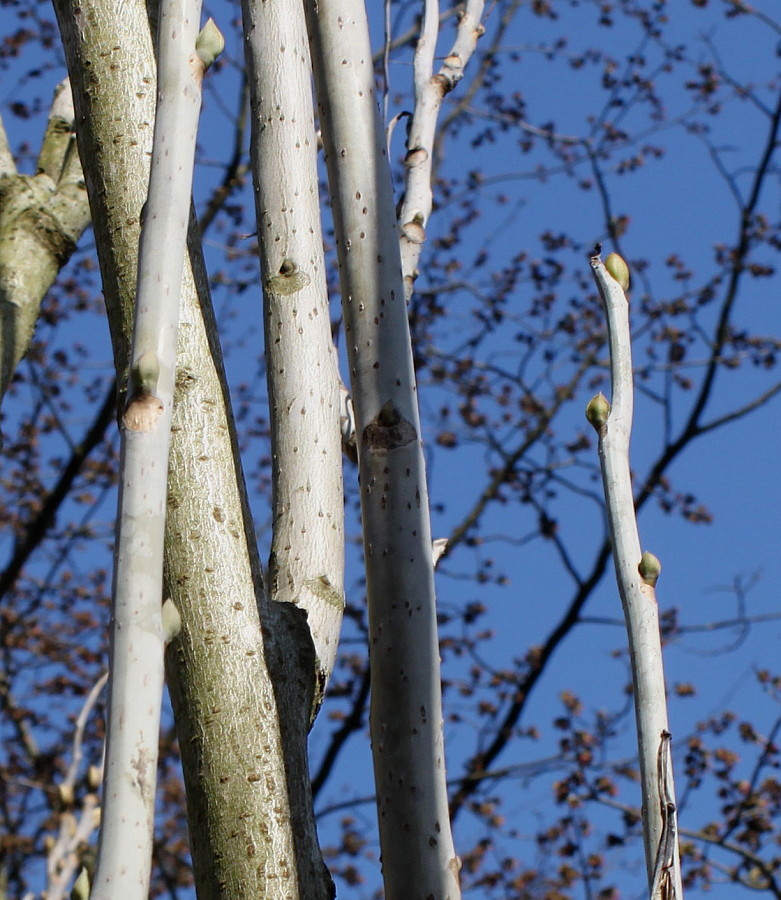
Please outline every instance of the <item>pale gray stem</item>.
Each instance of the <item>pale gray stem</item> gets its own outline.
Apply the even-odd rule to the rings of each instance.
[[[385,892],[388,900],[422,897],[456,900],[460,895],[458,868],[450,827],[446,786],[438,643],[428,498],[393,194],[384,135],[377,100],[365,8],[359,0],[323,0],[306,5],[339,257],[345,330],[356,425],[369,611],[372,696],[370,719]]]
[[[442,101],[463,77],[464,69],[474,51],[478,39],[484,32],[481,22],[484,6],[483,0],[468,0],[459,18],[456,40],[439,71],[435,74],[433,68],[439,25],[439,8],[437,0],[426,0],[421,31],[414,58],[414,76],[415,106],[410,126],[405,164],[406,172],[404,196],[399,216],[401,248],[405,291],[407,299],[411,297],[433,202],[431,179],[436,129]]]
[[[103,794],[103,811],[96,868],[91,893],[92,900],[111,900],[119,895],[128,900],[147,900],[150,878],[159,734],[166,636],[161,614],[168,457],[175,377],[180,297],[188,227],[196,135],[201,102],[201,82],[205,66],[196,52],[201,6],[200,0],[162,0],[160,7],[157,106],[146,212],[141,234],[130,379],[123,423],[116,557],[114,575],[107,742]]]
[[[251,149],[264,303],[264,326],[272,447],[273,536],[268,573],[269,598],[305,609],[317,659],[315,702],[318,707],[335,662],[344,605],[344,511],[340,417],[340,378],[332,339],[320,214],[310,55],[303,6],[299,0],[258,3],[245,0],[243,10],[253,129]]]
[[[674,806],[674,790],[671,764],[660,769],[661,749],[668,751],[664,736],[669,735],[664,674],[655,585],[660,568],[654,556],[641,553],[630,473],[629,450],[633,413],[633,383],[628,300],[624,289],[603,264],[599,254],[591,257],[591,267],[606,310],[610,356],[612,397],[610,405],[600,394],[590,402],[587,413],[598,434],[599,452],[616,575],[627,627],[632,670],[643,805],[644,843],[649,887],[653,888],[660,844],[669,839],[670,831],[665,825],[668,798]],[[683,900],[677,846],[675,841],[672,877],[677,900]],[[622,277],[628,273],[621,257],[615,257],[621,266],[611,269]]]

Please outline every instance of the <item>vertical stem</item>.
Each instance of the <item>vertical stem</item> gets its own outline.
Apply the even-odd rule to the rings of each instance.
[[[627,627],[633,682],[643,808],[644,843],[649,886],[653,890],[652,900],[667,896],[682,900],[681,878],[675,827],[675,798],[669,750],[669,734],[661,641],[655,587],[660,567],[654,556],[641,553],[631,481],[629,450],[633,413],[633,385],[629,307],[625,292],[629,280],[626,265],[616,254],[608,258],[609,272],[597,252],[591,259],[591,267],[605,307],[607,317],[612,388],[612,404],[599,394],[589,404],[586,415],[596,430],[616,576]],[[660,894],[663,879],[671,879],[676,894]],[[624,280],[623,288],[611,273]]]
[[[409,128],[409,136],[405,160],[406,172],[404,195],[399,216],[401,249],[405,291],[408,301],[412,295],[420,257],[433,204],[431,181],[437,123],[443,99],[458,83],[484,29],[480,22],[484,7],[484,0],[468,0],[460,14],[456,40],[438,72],[434,74],[433,68],[439,27],[439,5],[437,0],[426,0],[421,32],[414,56],[414,76],[415,106]]]
[[[372,697],[370,718],[385,891],[388,900],[427,898],[456,900],[461,895],[447,805],[438,643],[428,500],[413,365],[390,172],[375,91],[373,67],[365,10],[360,0],[323,0],[306,4],[320,115],[337,238],[347,347],[356,423],[369,612]]]
[[[201,102],[201,79],[206,66],[196,52],[201,0],[168,0],[161,4],[159,36],[158,101],[146,213],[141,235],[130,382],[123,423],[118,528],[113,592],[108,734],[103,795],[104,809],[92,899],[109,900],[116,897],[143,900],[148,896],[153,833],[160,713],[164,675],[163,656],[167,636],[162,614],[162,578],[169,444],[175,375],[180,293],[189,215],[196,134]]]
[[[310,55],[303,6],[299,0],[269,3],[246,0],[242,6],[252,114],[252,162],[264,299],[264,327],[272,442],[273,532],[268,578],[270,600],[292,603],[305,610],[315,648],[317,672],[315,703],[319,705],[335,661],[344,605],[344,544],[341,434],[339,421],[340,381],[332,338],[321,228]]]

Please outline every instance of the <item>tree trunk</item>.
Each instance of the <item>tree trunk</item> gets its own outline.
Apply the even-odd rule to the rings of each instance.
[[[182,630],[167,650],[167,672],[184,768],[193,861],[199,898],[327,897],[331,886],[317,845],[306,766],[305,730],[283,721],[290,710],[311,709],[313,657],[309,635],[294,615],[266,605],[199,240],[191,226],[188,261],[184,273],[169,475],[169,494],[166,529],[164,598],[170,597],[181,615]],[[127,372],[141,207],[146,198],[154,110],[156,74],[146,7],[140,0],[129,0],[119,6],[111,0],[91,0],[76,7],[64,0],[55,5],[76,97],[79,146],[85,170],[118,373]],[[285,674],[274,686],[268,669]]]
[[[306,5],[339,257],[345,330],[356,424],[369,615],[372,697],[370,718],[385,892],[387,900],[456,900],[460,895],[457,860],[452,839],[447,802],[438,643],[428,498],[394,199],[386,148],[375,93],[373,64],[364,5],[358,0],[324,0]]]
[[[272,446],[273,532],[268,578],[270,600],[295,604],[306,611],[318,662],[315,704],[319,706],[335,661],[344,604],[344,513],[341,436],[339,420],[340,382],[331,331],[320,215],[310,57],[303,8],[299,0],[269,3],[246,0],[243,5],[245,40],[253,126],[252,157],[264,302],[263,313]]]

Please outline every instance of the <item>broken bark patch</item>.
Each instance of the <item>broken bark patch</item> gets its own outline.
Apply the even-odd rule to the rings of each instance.
[[[391,450],[407,445],[417,439],[417,432],[412,423],[402,417],[390,400],[383,407],[377,417],[365,427],[362,437],[364,448],[378,450]]]
[[[126,408],[123,419],[125,427],[131,431],[146,433],[153,431],[163,412],[163,404],[161,400],[153,395],[140,395],[129,402]]]

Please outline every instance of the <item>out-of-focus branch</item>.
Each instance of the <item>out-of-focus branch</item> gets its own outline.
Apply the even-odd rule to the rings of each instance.
[[[103,439],[108,427],[115,417],[116,407],[116,380],[106,394],[103,402],[92,424],[69,458],[56,483],[44,500],[34,519],[25,526],[23,538],[15,546],[13,555],[0,576],[0,599],[6,596],[15,583],[28,559],[41,543],[55,520],[57,511],[68,495],[85,461],[94,449]]]
[[[471,509],[449,536],[441,558],[447,558],[455,548],[465,541],[478,524],[483,513],[490,502],[495,499],[502,485],[512,476],[518,463],[547,431],[551,422],[563,405],[572,398],[582,378],[595,361],[595,354],[588,354],[582,361],[568,383],[558,391],[548,407],[543,411],[534,427],[512,451],[506,453],[502,467],[497,469]]]
[[[233,152],[225,168],[221,182],[213,191],[205,208],[199,217],[199,228],[202,235],[207,231],[231,194],[241,185],[244,177],[249,170],[249,166],[244,161],[246,127],[249,108],[249,87],[247,77],[243,73],[239,94]]]
[[[407,171],[404,196],[399,215],[400,235],[405,294],[408,301],[412,294],[428,220],[432,209],[433,199],[431,182],[436,128],[439,112],[443,99],[458,84],[484,30],[481,21],[484,5],[483,0],[468,0],[461,12],[455,42],[438,73],[433,72],[434,56],[439,28],[439,13],[437,0],[426,0],[421,33],[414,56],[415,107],[410,124],[405,164]]]
[[[107,671],[99,678],[86,697],[75,724],[71,762],[65,777],[57,786],[62,809],[59,814],[59,829],[57,837],[47,855],[47,883],[46,894],[47,900],[63,900],[67,896],[77,870],[82,864],[82,852],[87,845],[100,820],[100,808],[96,791],[102,772],[102,766],[91,768],[88,778],[90,790],[81,801],[78,815],[73,810],[77,782],[83,757],[82,748],[84,733],[89,716],[108,679]]]
[[[361,679],[358,691],[353,701],[350,711],[343,721],[341,726],[332,734],[330,742],[324,754],[319,767],[312,780],[312,796],[316,798],[329,776],[341,750],[351,735],[363,727],[370,686],[370,671],[367,666]]]

